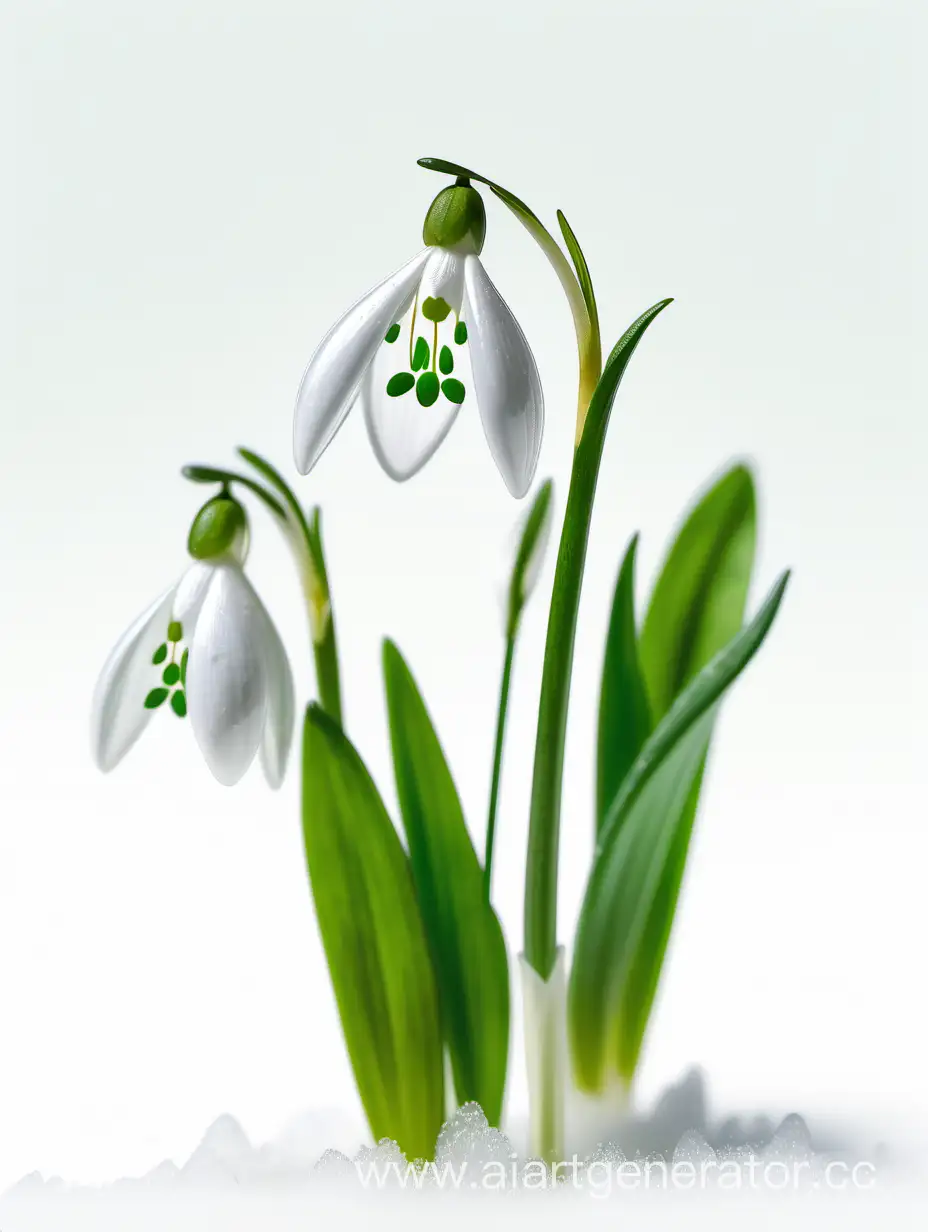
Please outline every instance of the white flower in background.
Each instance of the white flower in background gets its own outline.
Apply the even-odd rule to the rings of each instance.
[[[138,739],[156,710],[169,707],[178,718],[189,717],[194,736],[214,777],[225,786],[237,783],[259,752],[266,779],[273,788],[281,786],[292,739],[295,713],[291,670],[280,636],[242,569],[249,533],[243,508],[225,493],[208,502],[193,521],[188,547],[197,562],[126,631],[111,653],[97,682],[92,709],[92,744],[95,761],[103,772],[114,768]]]
[[[463,178],[439,193],[429,210],[422,233],[427,247],[348,310],[321,341],[304,374],[297,399],[294,423],[294,462],[301,473],[308,474],[338,430],[360,397],[373,449],[386,472],[399,482],[409,478],[425,464],[445,438],[471,389],[490,450],[511,494],[520,498],[529,490],[536,468],[543,434],[543,397],[537,366],[523,332],[486,273],[480,259],[486,228],[485,210],[479,193]]]

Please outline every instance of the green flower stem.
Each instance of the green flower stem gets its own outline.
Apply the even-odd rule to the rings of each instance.
[[[313,511],[309,532],[313,544],[311,552],[312,568],[303,571],[304,594],[306,595],[320,704],[327,714],[342,726],[342,710],[339,661],[335,625],[321,535],[321,512],[317,506]]]
[[[488,815],[484,863],[484,898],[489,904],[491,893],[492,866],[504,743],[510,685],[514,655],[516,633],[513,629],[507,636],[505,656],[501,682]]]

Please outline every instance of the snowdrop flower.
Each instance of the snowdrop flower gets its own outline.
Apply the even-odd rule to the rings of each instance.
[[[544,417],[542,389],[536,363],[521,328],[489,278],[480,259],[487,227],[483,200],[465,176],[434,198],[423,227],[424,250],[365,295],[336,322],[317,348],[303,376],[297,400],[294,424],[294,453],[298,471],[308,473],[338,431],[356,401],[361,401],[372,446],[383,468],[398,482],[409,478],[425,464],[447,435],[462,405],[476,402],[489,448],[510,492],[521,499],[531,485],[540,452]]]
[[[242,568],[247,550],[248,526],[243,507],[225,492],[209,501],[199,512],[191,527],[188,548],[195,561],[177,583],[156,600],[123,635],[104,665],[97,684],[92,709],[92,747],[96,764],[105,772],[114,768],[139,738],[156,710],[168,708],[181,719],[189,713],[193,734],[214,777],[225,786],[237,783],[258,753],[270,787],[281,786],[294,727],[294,691],[290,666],[278,633]]]

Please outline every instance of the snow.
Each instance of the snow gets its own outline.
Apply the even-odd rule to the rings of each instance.
[[[563,1163],[556,1187],[544,1165],[525,1157],[524,1125],[514,1121],[506,1133],[490,1127],[476,1104],[455,1111],[439,1135],[434,1164],[424,1171],[411,1166],[395,1142],[362,1143],[362,1131],[335,1115],[307,1115],[272,1142],[255,1146],[233,1116],[219,1117],[184,1164],[164,1161],[145,1174],[95,1190],[32,1173],[0,1199],[1,1232],[53,1232],[165,1229],[194,1232],[215,1228],[284,1230],[316,1225],[432,1227],[438,1217],[445,1227],[469,1227],[492,1212],[514,1226],[559,1227],[569,1217],[581,1227],[614,1227],[620,1211],[626,1228],[670,1227],[685,1214],[687,1223],[723,1231],[763,1218],[762,1227],[839,1227],[845,1232],[891,1224],[895,1228],[922,1227],[926,1195],[884,1149],[846,1132],[843,1136],[810,1129],[802,1117],[791,1114],[774,1127],[766,1117],[709,1119],[703,1078],[694,1071],[668,1090],[647,1115],[623,1117],[591,1148]],[[571,1109],[572,1132],[590,1131],[606,1113],[582,1101]]]

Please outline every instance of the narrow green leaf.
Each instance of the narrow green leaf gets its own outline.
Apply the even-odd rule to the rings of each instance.
[[[306,855],[317,917],[348,1050],[361,1099],[375,1139],[395,1139],[410,1158],[431,1158],[444,1113],[442,1044],[437,989],[407,857],[377,791],[358,754],[332,718],[314,704],[306,713],[303,747],[303,827]]]
[[[443,751],[417,686],[398,649],[388,640],[384,646],[383,660],[395,777],[416,889],[437,978],[445,1035],[449,1050],[458,1103],[477,1100],[492,1125],[499,1125],[506,1074],[509,1033],[509,978],[506,946],[497,916],[484,898],[482,873]]]
[[[675,695],[708,661],[736,635],[742,624],[753,567],[756,535],[756,503],[752,478],[746,466],[734,466],[713,485],[686,518],[657,581],[643,631],[641,653],[645,660],[653,694],[663,714]],[[636,1070],[671,933],[697,810],[705,765],[705,756],[679,816],[672,821],[673,837],[636,954],[615,1010],[613,1029],[616,1069],[625,1082],[630,1082]]]
[[[598,833],[622,782],[652,729],[650,709],[639,657],[634,604],[635,563],[638,538],[635,534],[629,545],[617,579],[606,645],[600,694],[597,760],[597,795],[596,824]]]
[[[541,570],[551,529],[552,514],[553,480],[547,479],[540,484],[531,506],[523,516],[520,535],[510,577],[507,607],[507,633],[514,634],[521,618],[522,612]]]
[[[617,1073],[629,1085],[635,1074],[671,934],[697,810],[706,761],[704,756],[679,816],[672,824],[673,835],[638,948],[631,962],[614,1017],[615,1062]]]
[[[655,719],[661,718],[679,692],[741,628],[753,563],[756,537],[756,500],[751,472],[743,465],[736,465],[725,473],[703,496],[685,519],[669,551],[654,588],[640,636],[641,662]]]
[[[557,949],[557,878],[563,769],[570,685],[581,588],[596,488],[606,435],[616,394],[629,361],[650,324],[673,301],[667,298],[648,309],[622,335],[608,358],[592,398],[581,438],[576,448],[555,571],[547,631],[537,729],[531,801],[525,896],[525,958],[542,979],[547,980],[555,964]]]
[[[701,771],[719,701],[759,648],[773,623],[788,581],[788,572],[778,580],[754,619],[686,687],[652,733],[624,781],[604,823],[579,920],[569,992],[569,1022],[576,1080],[583,1089],[599,1090],[606,1076],[610,1023],[634,961],[681,818],[686,818],[686,804]]]

